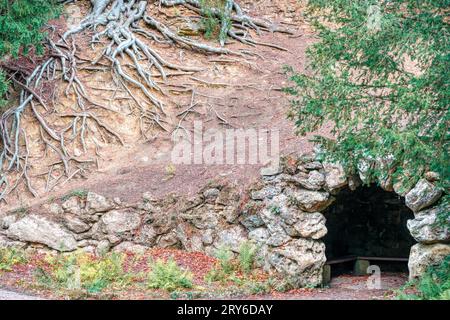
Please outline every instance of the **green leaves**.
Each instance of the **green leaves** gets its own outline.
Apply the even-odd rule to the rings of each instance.
[[[41,41],[45,38],[46,34],[41,29],[48,20],[56,17],[59,12],[59,8],[54,1],[36,0],[20,0],[16,1],[6,0],[0,0],[0,57],[10,54],[14,57],[17,57],[21,48],[24,50],[23,54],[27,54],[31,46],[35,46],[38,53],[42,53],[42,49]]]
[[[10,55],[14,58],[18,58],[19,54],[27,55],[31,47],[36,47],[36,54],[42,54],[43,50],[42,41],[46,38],[46,33],[42,32],[42,28],[48,20],[57,17],[60,11],[60,6],[53,0],[49,1],[45,0],[0,0],[0,62],[5,55]],[[5,103],[4,98],[8,89],[8,84],[4,73],[0,68],[0,109]]]
[[[320,139],[326,150],[326,157],[343,162],[349,171],[355,171],[360,160],[394,158],[396,165],[374,170],[373,175],[378,177],[407,175],[408,184],[417,179],[426,169],[441,173],[440,186],[447,190],[450,186],[449,134],[450,114],[449,110],[450,92],[450,27],[445,9],[450,5],[450,0],[430,1],[396,0],[386,1],[326,0],[309,0],[309,17],[319,33],[320,41],[309,48],[310,70],[302,75],[286,69],[292,83],[285,91],[292,96],[290,116],[295,120],[300,133],[312,132],[325,123],[333,123],[336,140]],[[375,28],[369,23],[374,21],[379,25]]]

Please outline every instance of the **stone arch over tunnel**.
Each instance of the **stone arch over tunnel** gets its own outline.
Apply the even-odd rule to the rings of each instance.
[[[407,261],[412,246],[416,243],[407,228],[407,221],[414,218],[413,211],[406,206],[404,198],[393,192],[388,192],[375,185],[362,186],[353,191],[346,187],[335,196],[335,202],[322,212],[326,219],[327,234],[323,239],[325,247],[327,262],[332,263],[344,258],[359,257],[387,258],[392,260],[375,260],[370,262],[379,266],[382,272],[408,272]],[[343,273],[353,272],[355,260],[351,260],[331,265],[331,277]]]

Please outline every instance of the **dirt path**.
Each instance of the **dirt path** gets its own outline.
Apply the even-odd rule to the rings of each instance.
[[[0,288],[0,300],[43,300],[42,298],[32,295],[25,294],[21,293],[19,293],[16,291],[12,291],[8,289],[4,289]]]
[[[407,275],[402,273],[387,273],[381,276],[380,289],[369,289],[367,285],[368,280],[368,276],[363,276],[343,275],[333,278],[328,288],[319,289],[300,289],[294,290],[284,293],[246,297],[246,299],[255,299],[268,300],[272,299],[291,300],[387,300],[394,299],[396,295],[395,291],[401,288],[407,282]]]

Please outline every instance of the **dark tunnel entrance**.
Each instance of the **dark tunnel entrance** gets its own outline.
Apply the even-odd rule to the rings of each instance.
[[[405,206],[404,199],[393,192],[388,192],[376,186],[361,187],[354,191],[347,189],[341,191],[336,197],[336,201],[324,212],[327,222],[328,232],[324,239],[326,250],[327,263],[331,266],[331,277],[343,274],[349,274],[353,273],[356,257],[371,257],[375,260],[370,260],[370,264],[375,264],[379,266],[382,272],[408,272],[407,261],[411,246],[415,243],[406,226],[407,219],[414,219],[413,212]]]

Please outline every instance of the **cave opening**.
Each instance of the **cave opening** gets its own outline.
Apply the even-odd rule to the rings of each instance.
[[[408,272],[407,261],[411,247],[415,243],[406,226],[407,219],[414,219],[413,213],[404,203],[404,199],[395,193],[385,191],[377,186],[371,186],[361,187],[354,191],[347,188],[341,191],[335,196],[336,200],[324,213],[327,220],[326,224],[328,232],[324,239],[326,250],[327,263],[330,267],[330,276],[334,277],[343,274],[356,274],[356,261],[364,260],[380,267],[381,272]]]

